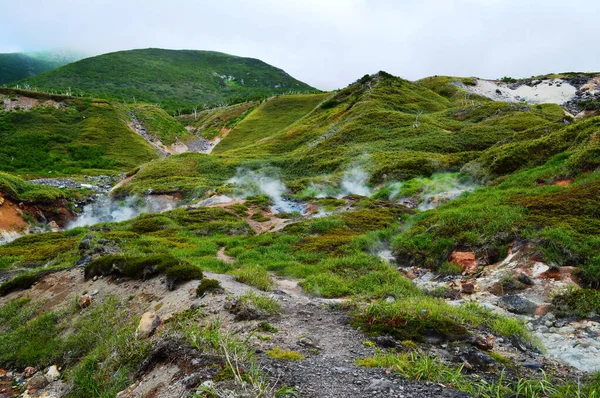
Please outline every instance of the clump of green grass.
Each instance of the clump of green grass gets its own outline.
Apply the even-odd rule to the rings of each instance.
[[[281,307],[278,301],[266,295],[262,294],[257,294],[251,291],[239,297],[239,299],[244,305],[253,307],[254,308],[269,315],[273,315],[277,314],[281,312]]]
[[[482,327],[488,328],[501,336],[517,338],[533,346],[537,344],[521,321],[493,313],[474,302],[459,306],[449,306],[443,300],[424,295],[420,296],[404,297],[392,303],[381,301],[364,308],[356,314],[356,323],[369,333],[388,334],[402,340],[422,341],[424,332],[429,329],[435,330],[439,334],[449,339],[462,338],[470,333],[469,329],[474,329]]]
[[[271,220],[271,218],[265,215],[260,211],[257,211],[252,215],[251,219],[258,222],[266,222]]]
[[[221,288],[220,282],[218,280],[206,278],[202,279],[196,290],[196,297],[200,297],[204,296],[207,292],[211,292],[217,290]]]
[[[237,281],[256,287],[261,290],[267,291],[272,289],[274,285],[272,279],[267,271],[263,267],[256,265],[249,265],[232,272]]]
[[[182,261],[171,255],[167,254],[155,254],[140,256],[129,256],[120,254],[118,255],[105,255],[94,260],[85,267],[84,274],[87,279],[97,276],[107,276],[113,274],[120,275],[143,280],[155,276],[159,273],[164,273],[167,277],[167,285],[171,290],[174,289],[176,283],[196,279],[202,279],[203,275],[200,268],[187,262]]]
[[[272,349],[265,352],[268,356],[274,359],[280,360],[293,361],[300,361],[306,359],[301,353],[291,350],[286,350],[276,347]]]
[[[265,332],[271,333],[275,333],[279,332],[279,330],[268,322],[266,321],[262,321],[258,324],[257,328]]]
[[[565,316],[574,315],[581,318],[592,317],[600,313],[600,292],[592,289],[572,289],[562,293],[558,294],[552,298],[552,303],[557,314]]]
[[[574,380],[556,378],[543,372],[528,379],[520,378],[513,380],[506,378],[503,370],[494,382],[485,381],[479,378],[470,377],[462,372],[462,366],[458,367],[446,363],[423,352],[413,351],[407,353],[387,352],[379,350],[374,356],[357,360],[356,364],[360,366],[390,369],[409,379],[439,383],[450,385],[473,396],[491,398],[509,396],[515,396],[527,398],[548,397],[556,398],[579,397],[598,397],[597,389],[599,381],[598,376],[588,378],[584,384]]]
[[[10,175],[6,173],[0,172],[0,191],[3,195],[16,201],[21,201],[31,203],[48,204],[53,203],[60,199],[64,198],[66,195],[63,191],[57,188],[41,185],[33,184],[15,176]]]

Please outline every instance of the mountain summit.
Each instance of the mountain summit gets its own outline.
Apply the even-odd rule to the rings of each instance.
[[[90,94],[96,97],[112,99],[158,103],[166,110],[173,111],[182,109],[187,110],[205,105],[210,105],[292,92],[307,92],[316,90],[307,84],[293,78],[284,71],[257,59],[239,57],[217,52],[189,50],[169,50],[152,48],[115,52],[85,59],[22,81],[38,89]]]

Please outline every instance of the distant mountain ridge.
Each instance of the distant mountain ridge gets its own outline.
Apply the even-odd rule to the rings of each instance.
[[[51,70],[83,58],[83,56],[78,54],[60,51],[58,52],[49,51],[47,52],[33,52],[11,53],[0,54],[0,85],[11,83],[33,76],[48,70]]]
[[[115,52],[84,59],[24,80],[20,83],[42,90],[59,91],[70,90],[74,93],[82,93],[96,97],[131,102],[143,102],[160,104],[167,111],[188,111],[208,105],[237,102],[248,99],[292,92],[302,93],[316,91],[313,87],[290,76],[284,71],[257,59],[239,57],[218,52],[191,50],[168,50],[151,48]]]

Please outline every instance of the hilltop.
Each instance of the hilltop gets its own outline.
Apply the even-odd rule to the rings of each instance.
[[[142,102],[158,104],[170,113],[185,111],[189,113],[193,108],[202,109],[204,105],[239,102],[245,100],[292,92],[308,92],[316,90],[306,84],[295,79],[282,70],[252,58],[246,58],[210,51],[149,49],[140,49],[110,53],[85,59],[22,81],[21,84],[27,84],[40,90],[63,91],[69,89],[74,93],[82,93],[96,97],[129,102]]]
[[[61,52],[60,53],[48,52],[34,52],[30,53],[10,53],[0,54],[0,85],[11,83],[33,76],[48,70],[51,70],[83,58],[82,56],[74,54]]]

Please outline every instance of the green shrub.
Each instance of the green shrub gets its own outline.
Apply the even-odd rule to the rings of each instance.
[[[196,290],[196,297],[200,297],[204,296],[207,292],[209,292],[217,290],[221,288],[220,282],[217,280],[203,278],[205,279],[202,279]]]
[[[556,312],[558,315],[567,316],[574,315],[581,318],[591,317],[600,314],[600,291],[589,289],[573,289],[557,295],[553,297],[552,302]]]

